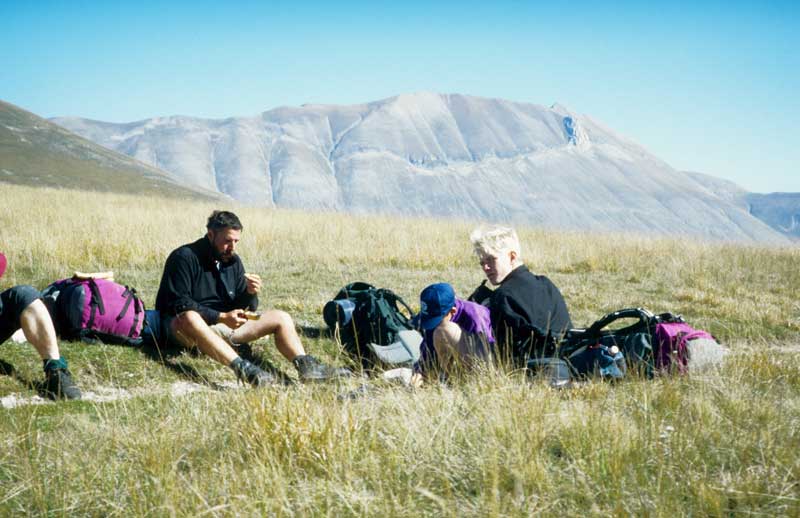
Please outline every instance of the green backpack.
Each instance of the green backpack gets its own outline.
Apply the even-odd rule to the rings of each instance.
[[[413,313],[404,300],[389,289],[379,288],[364,282],[354,282],[343,287],[332,300],[327,303],[323,309],[324,320],[333,333],[337,333],[344,350],[365,369],[371,369],[380,363],[411,363],[419,358],[418,345],[415,351],[412,343],[409,347],[409,340],[400,338],[408,336],[407,332],[412,331],[413,327],[410,321]],[[406,354],[383,354],[391,350],[405,350]]]

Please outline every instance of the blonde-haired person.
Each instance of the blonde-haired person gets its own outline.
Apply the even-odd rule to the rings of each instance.
[[[520,242],[516,231],[508,226],[478,227],[469,236],[486,278],[496,288],[491,292],[483,285],[469,298],[489,306],[492,325],[496,341],[496,351],[500,356],[513,360],[515,364],[524,365],[529,358],[545,354],[545,348],[565,333],[572,325],[565,301],[559,289],[546,276],[532,273],[522,261]]]

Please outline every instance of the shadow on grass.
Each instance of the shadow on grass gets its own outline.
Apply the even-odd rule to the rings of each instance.
[[[178,346],[160,346],[153,344],[145,344],[139,349],[147,358],[160,364],[177,374],[193,382],[207,386],[217,390],[226,390],[224,386],[209,380],[196,369],[179,358],[187,354],[193,357],[203,356],[197,349]],[[279,369],[269,360],[254,351],[250,344],[243,344],[235,348],[239,356],[258,365],[275,376],[283,385],[293,385],[293,380]]]
[[[53,400],[53,396],[46,391],[46,386],[44,381],[36,381],[27,378],[18,372],[14,366],[4,360],[0,360],[0,375],[6,375],[20,383],[28,389],[36,392],[40,397]]]
[[[280,384],[289,386],[294,384],[294,380],[287,375],[270,360],[266,358],[261,354],[254,351],[251,345],[246,343],[247,344],[240,344],[236,349],[237,353],[244,359],[249,361],[259,366],[264,370],[275,376],[278,381],[279,379]]]
[[[333,338],[333,334],[329,328],[325,327],[321,328],[314,326],[299,326],[299,331],[303,337],[314,338]]]

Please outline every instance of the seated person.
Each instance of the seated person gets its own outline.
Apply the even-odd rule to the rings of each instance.
[[[451,374],[459,368],[470,368],[478,361],[488,359],[495,340],[491,329],[489,312],[487,308],[478,304],[457,298],[451,284],[439,283],[426,287],[420,294],[420,312],[416,319],[423,332],[423,340],[420,350],[420,360],[416,367],[417,372],[421,373],[436,364],[444,375]]]
[[[45,305],[40,299],[40,292],[31,286],[20,285],[11,288],[0,293],[0,344],[9,339],[16,330],[21,328],[28,342],[32,344],[42,359],[45,376],[43,391],[46,396],[55,399],[80,399],[81,393],[71,378],[66,359],[60,356],[55,330],[49,313]],[[5,271],[7,263],[5,256],[0,252],[0,278]]]
[[[238,378],[255,386],[262,386],[279,382],[276,377],[238,355],[232,345],[249,342],[267,335],[274,335],[277,348],[281,354],[294,364],[302,381],[315,381],[350,375],[350,370],[325,365],[305,352],[292,319],[287,313],[277,310],[267,310],[248,321],[246,310],[255,311],[258,305],[258,294],[262,288],[259,275],[246,274],[242,261],[235,252],[243,227],[238,217],[230,211],[214,211],[207,221],[207,234],[196,241],[178,248],[171,253],[166,262],[156,300],[156,309],[160,314],[160,336],[169,343],[196,348],[213,359],[232,368]]]
[[[506,227],[477,228],[471,233],[470,238],[482,269],[490,284],[496,287],[488,299],[492,325],[497,342],[497,352],[501,357],[513,360],[516,365],[525,365],[529,358],[548,354],[547,348],[560,338],[572,325],[565,301],[559,289],[545,276],[532,273],[522,262],[520,242],[514,229]],[[486,286],[476,289],[479,299],[486,299]]]

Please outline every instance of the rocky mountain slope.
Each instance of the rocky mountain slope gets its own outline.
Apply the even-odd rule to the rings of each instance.
[[[540,225],[552,228],[695,235],[713,239],[786,243],[785,237],[754,217],[738,201],[722,196],[690,174],[676,170],[635,143],[620,136],[589,117],[576,114],[559,104],[551,107],[461,95],[418,93],[352,106],[308,105],[273,109],[257,116],[214,120],[177,116],[117,124],[74,118],[59,118],[52,121],[101,145],[170,172],[189,185],[219,191],[245,203],[296,208],[453,217]]]

